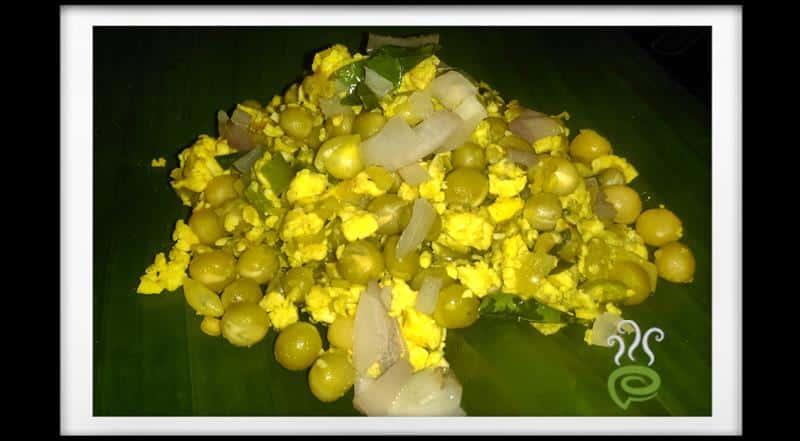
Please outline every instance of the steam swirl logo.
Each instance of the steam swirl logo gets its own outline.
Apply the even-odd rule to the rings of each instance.
[[[643,337],[637,322],[630,320],[622,320],[617,325],[617,334],[610,336],[607,341],[609,345],[613,347],[615,343],[619,346],[614,358],[615,364],[619,367],[610,374],[607,384],[609,393],[613,401],[623,410],[627,410],[632,402],[644,402],[655,397],[660,386],[661,379],[658,373],[650,367],[655,361],[655,357],[648,344],[652,335],[658,343],[664,339],[664,332],[658,328],[651,328],[646,331]],[[647,366],[637,365],[620,366],[620,360],[626,352],[626,343],[620,335],[626,325],[633,329],[634,339],[631,346],[627,348],[627,356],[632,362],[636,361],[634,351],[642,344],[644,353],[648,356],[649,360]],[[620,397],[618,389],[624,393],[625,398]]]

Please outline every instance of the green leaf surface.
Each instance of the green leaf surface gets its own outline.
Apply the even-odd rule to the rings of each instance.
[[[686,243],[694,252],[698,266],[693,284],[681,285],[659,280],[657,292],[641,305],[622,308],[625,318],[636,320],[642,328],[659,327],[666,333],[663,341],[652,345],[661,386],[655,398],[620,409],[609,396],[607,380],[616,368],[613,349],[586,345],[583,327],[572,325],[551,336],[543,336],[524,321],[480,319],[473,327],[448,332],[446,356],[465,389],[461,406],[471,415],[546,416],[711,416],[711,189],[710,112],[664,73],[640,48],[617,31],[603,28],[291,28],[115,28],[94,27],[94,129],[93,352],[93,414],[98,416],[173,415],[358,415],[351,405],[352,393],[329,405],[316,400],[308,390],[306,373],[285,371],[273,359],[274,330],[261,342],[246,350],[201,333],[200,319],[185,302],[181,291],[148,296],[135,294],[138,279],[157,252],[168,251],[175,222],[190,215],[169,186],[168,170],[178,165],[177,154],[202,134],[216,134],[216,111],[252,97],[266,103],[306,70],[314,53],[338,42],[358,49],[368,32],[399,36],[439,32],[442,47],[436,56],[496,88],[503,96],[550,115],[568,110],[572,135],[582,128],[593,128],[611,141],[615,151],[636,166],[641,175],[631,184],[642,196],[646,208],[663,203],[682,218]],[[151,158],[166,156],[168,168],[150,168]]]

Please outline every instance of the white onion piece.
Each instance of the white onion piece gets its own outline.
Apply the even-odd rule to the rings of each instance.
[[[413,368],[409,362],[404,359],[400,359],[366,388],[362,388],[354,397],[353,404],[356,409],[367,416],[387,416],[392,408],[393,404],[402,388],[412,376]]]
[[[435,310],[440,290],[442,286],[443,282],[440,277],[429,276],[424,278],[417,296],[415,307],[417,310],[426,314],[432,315]]]
[[[384,307],[387,311],[391,309],[392,297],[392,290],[391,286],[385,286],[380,290],[379,298]]]
[[[427,170],[418,163],[414,163],[398,169],[398,172],[402,179],[410,186],[416,186],[431,179],[431,177]]]
[[[419,160],[409,153],[418,142],[417,134],[401,117],[394,117],[389,119],[382,129],[371,137],[361,142],[360,147],[363,162],[367,165],[379,165],[391,171]]]
[[[387,36],[377,34],[369,33],[369,35],[366,50],[369,53],[376,49],[387,45],[403,47],[420,47],[430,43],[439,44],[439,34],[433,34],[404,38]]]
[[[437,152],[444,152],[456,149],[471,139],[471,136],[479,123],[488,116],[487,111],[474,94],[465,98],[453,112],[459,116],[463,121],[458,130],[446,140]]]
[[[384,97],[394,89],[393,83],[368,67],[365,67],[365,77],[364,82],[367,87],[374,92],[377,97],[380,98]]]
[[[353,112],[351,107],[340,103],[340,98],[337,96],[329,98],[320,100],[320,108],[324,115],[326,119],[338,115],[345,114]]]
[[[526,117],[520,116],[509,123],[508,128],[511,132],[521,137],[531,144],[542,138],[549,136],[558,135],[562,133],[562,128],[553,118],[547,117]]]
[[[518,116],[518,118],[530,119],[532,118],[547,117],[547,115],[543,113],[529,109],[524,109]]]
[[[237,125],[245,128],[249,127],[251,120],[251,115],[243,111],[238,108],[236,108],[233,113],[231,117],[232,122]]]
[[[450,71],[437,77],[429,84],[428,89],[433,97],[439,101],[448,109],[455,109],[466,97],[477,94],[477,88],[466,78],[460,73],[456,71]]]
[[[401,259],[418,246],[428,234],[435,220],[436,212],[433,206],[425,198],[417,198],[412,208],[412,214],[408,224],[398,240],[396,247],[396,258]]]
[[[227,139],[227,122],[230,120],[226,112],[220,109],[217,114],[218,126],[218,130],[219,136]]]
[[[608,338],[617,334],[617,327],[619,323],[623,318],[613,313],[605,312],[595,318],[592,328],[592,336],[589,344],[606,347],[611,347]],[[627,324],[622,327],[626,332],[630,332],[634,329]]]
[[[357,375],[354,384],[354,395],[358,396],[366,392],[372,384],[374,384],[376,380],[372,378],[364,376]]]
[[[533,152],[527,151],[511,148],[507,149],[507,155],[509,159],[513,162],[517,164],[523,165],[529,168],[534,167],[539,161],[537,157]]]
[[[434,110],[431,98],[430,93],[426,91],[416,91],[409,96],[408,100],[410,108],[411,117],[419,120],[423,120],[429,117],[433,114]]]
[[[367,288],[360,296],[355,316],[354,327],[353,364],[359,374],[365,375],[368,369],[377,361],[383,369],[393,364],[405,354],[405,345],[396,319],[389,316],[386,308],[380,298],[380,289],[375,281],[371,280],[368,284]]]
[[[238,125],[229,120],[226,124],[227,130],[227,134],[226,138],[230,146],[235,149],[241,151],[247,151],[253,149],[255,146],[251,138],[247,127]]]
[[[439,368],[426,368],[412,375],[402,387],[388,412],[389,416],[465,416],[464,411],[459,407],[462,395],[462,388],[452,371]]]
[[[232,166],[242,174],[247,175],[255,162],[263,156],[264,149],[261,147],[256,147],[246,154],[235,161]]]
[[[414,129],[418,139],[418,143],[413,150],[414,161],[421,159],[429,154],[437,151],[460,130],[463,130],[463,121],[458,115],[453,112],[447,111],[440,111],[435,113],[428,118],[419,123]]]

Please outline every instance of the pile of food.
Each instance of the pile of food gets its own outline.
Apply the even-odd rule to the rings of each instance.
[[[570,324],[586,327],[586,343],[606,346],[621,318],[620,306],[640,304],[655,291],[658,277],[678,284],[692,281],[695,265],[693,253],[679,241],[683,233],[680,218],[664,207],[643,210],[639,194],[629,185],[637,176],[636,168],[614,152],[610,140],[588,128],[570,137],[567,112],[550,116],[504,99],[492,88],[438,59],[438,35],[401,39],[371,35],[365,55],[337,44],[314,55],[312,72],[264,105],[252,99],[238,104],[231,115],[219,111],[219,137],[202,135],[179,155],[180,165],[170,172],[170,184],[192,214],[176,222],[169,254],[158,253],[139,281],[138,294],[155,294],[182,288],[203,332],[240,347],[251,347],[275,331],[275,360],[287,370],[307,371],[310,390],[320,401],[335,401],[354,387],[354,407],[366,415],[465,415],[460,405],[462,388],[445,359],[447,329],[469,327],[482,317],[503,317],[530,322],[533,331],[549,335]]]

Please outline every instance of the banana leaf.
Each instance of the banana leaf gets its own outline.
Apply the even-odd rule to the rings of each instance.
[[[203,133],[216,136],[216,112],[250,97],[266,102],[309,68],[314,53],[338,41],[355,50],[363,48],[368,32],[399,36],[439,32],[442,59],[495,87],[503,96],[552,115],[567,109],[571,131],[590,127],[610,138],[616,151],[637,167],[641,174],[632,184],[642,195],[646,208],[663,203],[683,219],[685,243],[696,253],[697,269],[693,284],[679,285],[660,280],[656,294],[639,306],[623,307],[623,314],[645,328],[660,327],[667,336],[652,347],[661,386],[654,398],[622,408],[611,399],[606,382],[614,369],[614,349],[587,345],[583,340],[584,327],[572,325],[552,336],[544,336],[524,322],[484,318],[468,329],[449,331],[446,356],[464,387],[462,406],[469,415],[548,416],[711,416],[711,171],[710,111],[664,73],[638,46],[614,29],[578,28],[121,28],[94,27],[94,78],[93,413],[97,416],[155,415],[257,416],[359,415],[352,407],[352,392],[330,405],[318,401],[310,394],[305,372],[287,372],[273,360],[274,331],[251,349],[241,349],[201,333],[198,318],[185,302],[181,291],[149,296],[135,294],[138,278],[157,252],[169,250],[174,222],[190,214],[168,185],[168,172],[177,165],[177,153]],[[150,168],[151,158],[167,157],[167,168]]]

